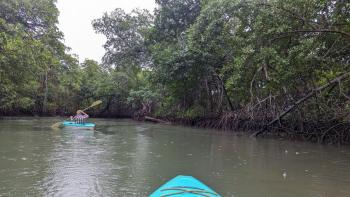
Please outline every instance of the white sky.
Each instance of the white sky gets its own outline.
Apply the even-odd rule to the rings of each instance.
[[[59,19],[59,24],[58,26],[64,34],[65,44],[72,49],[70,53],[77,54],[81,62],[86,58],[93,59],[100,62],[105,51],[102,45],[105,43],[105,37],[101,34],[96,34],[93,29],[91,23],[93,19],[101,18],[104,12],[110,12],[117,8],[121,8],[128,12],[135,8],[146,9],[150,10],[152,14],[155,7],[154,0],[57,0],[57,6],[60,12]]]

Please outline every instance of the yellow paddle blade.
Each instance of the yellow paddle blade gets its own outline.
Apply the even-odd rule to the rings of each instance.
[[[93,103],[88,107],[81,111],[86,111],[88,109],[98,105],[102,103],[102,101],[100,100],[98,100]]]
[[[98,105],[102,103],[102,101],[100,100],[98,100],[94,102],[90,107],[93,107]]]
[[[59,129],[59,128],[62,124],[62,122],[58,122],[52,125],[51,126],[52,129]]]

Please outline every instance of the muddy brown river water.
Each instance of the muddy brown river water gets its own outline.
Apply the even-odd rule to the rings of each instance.
[[[50,125],[58,120],[54,118],[6,118],[0,121],[0,196],[146,196],[166,181],[177,175],[192,175],[208,185],[223,196],[246,197],[300,197],[304,196],[317,197],[350,197],[350,146],[338,147],[274,139],[253,139],[248,137],[219,134],[209,130],[188,128],[176,126],[143,123],[130,120],[98,119],[91,119],[98,125],[96,131],[79,131],[67,129],[51,131]]]

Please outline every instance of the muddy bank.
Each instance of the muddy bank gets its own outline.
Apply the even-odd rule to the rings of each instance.
[[[339,120],[323,121],[304,121],[287,119],[283,120],[279,120],[276,124],[268,126],[268,123],[272,120],[266,119],[256,119],[244,118],[226,114],[218,117],[203,117],[189,118],[167,117],[153,117],[156,119],[161,120],[159,123],[169,122],[175,124],[193,127],[216,129],[225,132],[244,132],[253,137],[281,137],[286,139],[307,141],[316,143],[329,144],[350,144],[350,123]],[[138,117],[137,120],[148,121]]]

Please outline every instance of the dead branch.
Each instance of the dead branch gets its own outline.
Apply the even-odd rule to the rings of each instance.
[[[147,116],[145,116],[145,120],[148,121],[157,123],[170,124],[169,122],[159,119]]]

